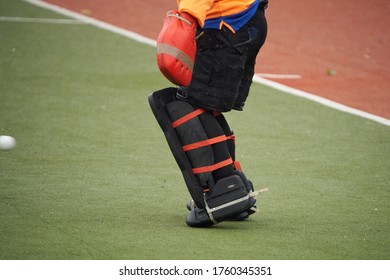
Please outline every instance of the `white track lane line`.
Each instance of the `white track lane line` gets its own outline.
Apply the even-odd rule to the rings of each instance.
[[[362,111],[327,99],[316,95],[283,85],[279,83],[268,80],[258,76],[253,77],[253,82],[259,83],[274,88],[283,92],[304,98],[323,105],[340,111],[358,116],[390,127],[390,120],[385,118]],[[69,10],[40,0],[21,0],[23,1],[61,14],[73,18],[83,21],[87,23],[106,30],[151,46],[156,46],[156,41],[136,33],[107,23]]]

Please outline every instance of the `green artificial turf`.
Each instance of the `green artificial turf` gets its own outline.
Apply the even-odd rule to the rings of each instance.
[[[147,102],[147,97],[150,92],[170,85],[159,72],[155,62],[155,49],[89,25],[71,25],[5,22],[0,23],[0,135],[12,135],[18,142],[14,151],[0,151],[0,259],[239,259],[389,259],[390,233],[390,131],[388,127],[259,85],[254,85],[245,110],[225,114],[237,137],[237,155],[247,176],[254,182],[256,189],[269,188],[269,192],[261,195],[258,204],[261,211],[244,222],[225,222],[209,229],[196,229],[185,226],[186,209],[185,204],[189,197],[183,179]],[[59,15],[20,1],[0,0],[0,16],[64,18]]]

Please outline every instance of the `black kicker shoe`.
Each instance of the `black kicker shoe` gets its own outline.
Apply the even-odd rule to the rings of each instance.
[[[246,220],[249,216],[257,212],[258,211],[256,207],[257,206],[254,206],[248,210],[234,216],[230,218],[226,219],[226,221],[242,221]],[[192,199],[186,202],[186,208],[190,211],[195,208],[196,208],[195,202]]]
[[[206,211],[206,209],[201,209],[195,206],[195,207],[191,209],[189,214],[186,219],[186,224],[191,227],[209,227],[213,225],[214,224],[210,219]]]

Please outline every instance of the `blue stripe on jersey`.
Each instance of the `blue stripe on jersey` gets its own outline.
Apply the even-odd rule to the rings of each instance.
[[[252,3],[250,7],[242,12],[235,14],[227,16],[215,18],[208,19],[206,20],[203,28],[206,29],[219,29],[222,21],[226,23],[230,26],[236,31],[240,29],[242,27],[254,16],[256,12],[260,2],[262,2],[262,0],[257,0],[253,3]]]

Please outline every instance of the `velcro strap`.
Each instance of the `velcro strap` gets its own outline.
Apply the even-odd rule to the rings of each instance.
[[[233,140],[234,144],[236,144],[236,139],[234,134],[229,135],[231,136],[226,136],[226,140]]]
[[[233,135],[227,136],[223,135],[212,138],[204,140],[183,146],[183,151],[187,152],[188,151],[199,148],[211,145],[222,142],[228,140],[232,139],[233,141],[235,140],[235,136]]]
[[[232,158],[228,158],[227,160],[224,160],[215,164],[207,166],[202,167],[194,168],[192,170],[194,174],[198,174],[202,173],[211,172],[229,165],[232,164],[233,164],[233,162]]]
[[[188,121],[205,112],[207,110],[202,109],[198,109],[184,116],[173,122],[172,123],[172,127],[175,128],[184,123]]]
[[[242,172],[242,168],[241,165],[238,161],[234,161],[234,168],[237,170],[241,170]]]
[[[199,148],[222,142],[227,140],[227,138],[225,135],[221,135],[210,139],[208,139],[190,144],[183,146],[183,151],[187,152],[188,151]]]

